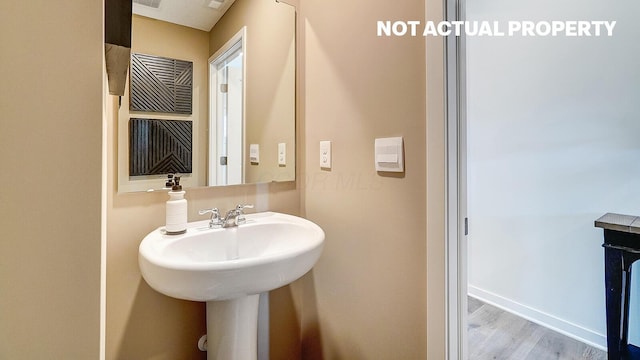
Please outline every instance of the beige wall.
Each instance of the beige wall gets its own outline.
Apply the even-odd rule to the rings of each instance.
[[[295,152],[295,75],[295,13],[292,7],[267,0],[236,0],[229,10],[210,32],[210,55],[214,54],[245,25],[246,27],[246,99],[246,126],[245,161],[248,161],[249,144],[260,144],[260,165],[246,165],[246,182],[285,181],[294,179],[296,159]],[[283,167],[278,165],[277,156],[277,143],[287,143],[287,165]]]
[[[95,359],[99,357],[101,209],[102,62],[104,52],[102,26],[103,3],[69,0],[46,6],[38,2],[0,1],[0,79],[0,161],[4,184],[0,189],[0,345],[0,359]]]
[[[323,255],[306,280],[303,305],[302,352],[304,359],[425,359],[427,354],[426,335],[426,239],[425,108],[425,44],[423,38],[376,38],[376,20],[397,19],[422,20],[425,12],[423,2],[404,2],[401,6],[392,2],[363,0],[343,1],[322,1],[300,0],[299,19],[304,43],[301,53],[303,60],[302,98],[304,147],[303,210],[306,217],[320,225],[326,231],[326,244]],[[375,137],[404,136],[406,173],[400,175],[385,175],[375,173],[373,148]],[[332,140],[333,166],[331,171],[319,170],[319,140]]]
[[[183,175],[182,184],[187,187],[202,186],[206,184],[207,174],[206,163],[207,159],[208,131],[208,41],[209,33],[200,30],[134,15],[132,21],[132,52],[171,58],[193,62],[193,83],[192,114],[171,114],[147,112],[129,112],[129,75],[120,108],[118,112],[118,136],[119,148],[124,150],[118,153],[118,171],[119,191],[144,191],[148,189],[158,189],[164,187],[164,180],[158,176],[150,177],[146,180],[139,177],[132,181],[129,180],[129,164],[128,159],[129,153],[129,118],[165,119],[191,121],[193,128],[193,172],[189,175]]]

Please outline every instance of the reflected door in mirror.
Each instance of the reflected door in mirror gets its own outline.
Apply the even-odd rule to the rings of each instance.
[[[244,91],[244,80],[243,31],[241,31],[213,59],[210,64],[210,89],[211,99],[209,135],[210,145],[208,186],[223,185],[234,185],[244,183],[243,161],[244,125],[243,97]]]

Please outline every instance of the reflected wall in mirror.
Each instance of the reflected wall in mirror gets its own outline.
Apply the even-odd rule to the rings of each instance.
[[[295,180],[295,9],[289,5],[277,3],[273,0],[226,0],[233,3],[209,32],[148,17],[155,16],[152,10],[145,12],[146,16],[134,15],[132,21],[132,52],[193,62],[192,114],[176,114],[133,111],[129,109],[129,82],[118,112],[118,192],[159,190],[164,188],[166,175],[129,176],[129,123],[131,118],[188,121],[192,122],[192,173],[181,174],[184,188]],[[211,82],[211,67],[216,71],[215,56],[239,33],[244,33],[244,45],[240,53],[243,66],[241,72],[227,72],[235,77],[235,86],[224,82],[217,84]],[[234,113],[220,115],[218,110],[235,102],[241,104]],[[259,162],[251,162],[249,148],[258,144],[260,151]],[[228,128],[225,136],[223,119],[230,120],[229,115],[236,118],[234,127]],[[218,175],[224,172],[233,174],[231,178],[220,180]],[[227,91],[227,100],[218,94],[221,89]],[[188,0],[204,7],[208,2]],[[183,2],[187,0],[162,0],[169,6],[170,1]],[[139,12],[140,5],[134,3],[134,13]],[[240,100],[229,98],[233,94],[240,94]],[[182,14],[182,20],[189,17]]]

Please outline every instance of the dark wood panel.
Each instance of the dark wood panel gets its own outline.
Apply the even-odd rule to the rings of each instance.
[[[105,0],[105,32],[105,43],[131,48],[132,9],[132,0]]]
[[[136,111],[170,113],[192,114],[193,72],[193,62],[137,53],[132,53],[131,58],[130,111]]]
[[[141,119],[131,118],[129,126],[130,145],[129,158],[129,176],[135,176],[177,173],[192,173],[192,121]]]

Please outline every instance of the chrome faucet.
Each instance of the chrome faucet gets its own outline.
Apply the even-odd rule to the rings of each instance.
[[[224,218],[221,217],[218,209],[216,208],[201,210],[199,212],[200,216],[211,212],[211,216],[209,224],[209,228],[224,228],[233,227],[237,226],[246,222],[246,218],[244,216],[244,209],[249,208],[253,208],[254,206],[250,204],[244,205],[237,205],[235,209],[229,210],[226,214]]]
[[[230,210],[226,213],[225,218],[221,221],[223,222],[222,227],[224,228],[237,226],[246,222],[246,218],[244,216],[244,212],[243,212],[245,208],[253,208],[254,206],[250,204],[242,205],[238,204],[235,209]]]

